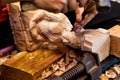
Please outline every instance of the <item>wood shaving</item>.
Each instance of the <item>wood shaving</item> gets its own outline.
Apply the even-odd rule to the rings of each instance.
[[[10,58],[7,56],[0,58],[0,65],[1,65]]]
[[[117,76],[117,75],[113,70],[110,70],[106,71],[105,75],[109,78],[116,78]]]
[[[53,74],[59,76],[63,74],[65,72],[63,71],[57,71]]]
[[[8,53],[4,53],[3,55],[0,55],[0,65],[1,65],[6,61],[13,56],[19,52],[16,50],[14,50]]]
[[[38,80],[45,80],[52,76],[60,76],[61,75],[73,67],[78,63],[76,59],[74,59],[75,57],[70,59],[72,60],[68,63],[70,64],[66,64],[65,60],[67,60],[65,58],[67,57],[65,56],[63,57],[57,61],[52,64],[51,65],[51,66],[44,71],[41,76]]]
[[[54,63],[56,64],[52,64],[52,68],[55,72],[56,71],[60,68],[58,64]]]
[[[115,64],[115,65],[105,72],[105,74],[102,74],[105,76],[109,78],[112,78],[114,80],[120,80],[120,64]],[[102,76],[100,77],[101,78],[102,78]],[[100,79],[102,80],[104,79],[102,79]]]
[[[78,62],[74,59],[73,60],[67,67],[66,70],[68,70],[75,66],[75,64],[76,66]]]

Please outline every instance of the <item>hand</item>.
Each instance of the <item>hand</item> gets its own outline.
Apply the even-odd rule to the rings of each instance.
[[[74,26],[74,30],[75,32],[80,30],[81,29],[89,22],[93,19],[98,12],[97,11],[95,2],[92,0],[36,0],[34,1],[35,3],[38,7],[39,8],[44,9],[49,11],[54,12],[56,13],[61,12],[65,13],[69,11],[75,11],[76,15],[76,21]],[[84,17],[82,16],[85,11],[86,13],[86,15]]]
[[[80,32],[81,29],[88,23],[97,15],[98,11],[97,11],[95,2],[92,0],[79,0],[79,6],[82,6],[76,9],[76,21],[74,25],[74,31],[76,32]],[[84,11],[86,14],[84,17],[82,16],[83,14]],[[81,3],[81,1],[82,1],[82,2]]]

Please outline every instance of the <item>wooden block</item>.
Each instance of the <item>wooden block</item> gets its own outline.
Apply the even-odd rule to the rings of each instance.
[[[100,61],[101,62],[109,56],[110,41],[110,39],[109,32],[107,30],[103,29],[95,29],[97,30],[90,29],[86,29],[83,33],[83,39],[81,39],[82,43],[81,41],[81,49],[85,51],[89,51],[95,53],[97,53],[99,57]]]
[[[35,80],[39,77],[40,77],[42,72],[52,63],[64,55],[64,54],[57,51],[55,51],[44,49],[40,49],[32,52],[21,52],[14,56],[6,62],[1,66],[1,72],[2,80]]]
[[[116,56],[116,57],[120,57],[120,25],[117,25],[113,26],[113,27],[109,29],[110,33],[111,40],[111,44],[110,53]]]

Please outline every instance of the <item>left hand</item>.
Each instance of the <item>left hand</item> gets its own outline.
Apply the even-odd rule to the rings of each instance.
[[[75,32],[79,32],[82,28],[94,18],[98,13],[95,2],[92,0],[79,0],[79,6],[81,6],[77,8],[75,12],[76,12],[76,21],[74,25],[74,30]],[[83,17],[82,18],[83,12],[86,12],[86,15]]]

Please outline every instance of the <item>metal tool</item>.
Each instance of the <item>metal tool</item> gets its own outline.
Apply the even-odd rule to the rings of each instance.
[[[88,52],[87,52],[83,53],[83,55],[81,61],[75,66],[60,76],[55,76],[47,80],[71,80],[75,79],[80,80],[84,79],[95,80],[98,78],[99,78],[99,77],[101,74],[101,70],[98,57],[97,56],[97,55],[92,53],[92,54]],[[80,74],[82,73],[85,75]]]
[[[92,55],[93,53],[92,54],[88,53],[84,53],[83,57],[81,61],[82,62],[80,62],[74,67],[60,76],[55,76],[47,80],[74,80],[72,79],[77,80],[97,80],[101,74],[101,69],[102,71],[103,72],[115,64],[115,63],[120,62],[120,58],[118,58],[114,56],[111,55],[105,60],[103,62],[99,64],[99,60],[97,56],[98,55],[93,54],[95,55]]]

